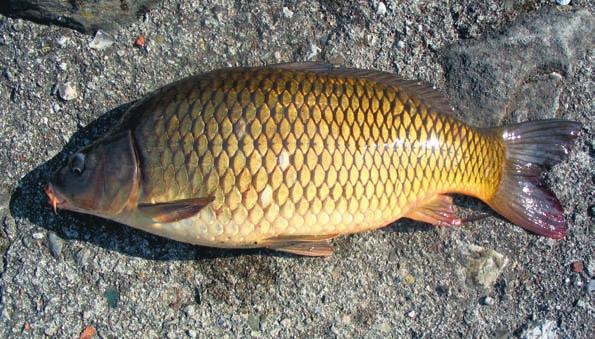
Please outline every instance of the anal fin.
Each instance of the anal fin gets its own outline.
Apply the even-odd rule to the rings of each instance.
[[[174,222],[191,217],[196,214],[207,205],[215,199],[212,197],[207,197],[205,198],[196,198],[179,200],[168,202],[152,204],[142,204],[138,205],[139,210],[145,215],[153,220],[153,221],[161,223],[167,223]]]
[[[281,236],[267,239],[262,243],[263,247],[283,252],[305,256],[329,256],[333,253],[333,249],[328,241],[338,235],[334,234],[331,234],[329,235],[307,235],[285,236]]]
[[[455,211],[452,197],[442,194],[438,194],[405,215],[404,217],[418,221],[432,224],[438,226],[459,226],[465,221],[455,214]]]

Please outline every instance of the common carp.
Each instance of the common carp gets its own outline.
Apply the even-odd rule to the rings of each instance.
[[[330,239],[340,235],[377,229],[404,217],[440,226],[459,226],[463,220],[456,215],[451,194],[456,193],[479,198],[508,220],[534,233],[553,238],[562,238],[566,231],[564,212],[555,195],[542,184],[540,176],[544,169],[562,160],[582,127],[579,123],[565,120],[542,120],[491,128],[475,128],[457,120],[445,97],[428,85],[379,71],[351,69],[316,63],[295,63],[256,67],[220,69],[180,80],[155,91],[134,104],[105,136],[71,156],[67,164],[53,175],[45,190],[53,207],[99,216],[177,241],[214,247],[245,248],[263,247],[303,255],[320,256],[332,254]]]

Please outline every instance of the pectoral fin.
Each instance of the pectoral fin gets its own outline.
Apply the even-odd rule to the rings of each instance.
[[[191,217],[196,214],[207,205],[215,199],[212,197],[207,197],[205,198],[197,198],[178,200],[164,203],[148,204],[140,204],[138,207],[141,212],[155,221],[161,223],[167,223],[174,222]]]
[[[419,221],[432,224],[438,226],[460,226],[463,222],[463,220],[455,214],[454,206],[452,197],[446,195],[438,194],[420,206],[419,206],[405,215],[404,217]]]
[[[332,234],[330,235],[311,235],[283,236],[266,239],[262,245],[267,248],[279,251],[306,256],[329,256],[333,253],[333,249],[328,241],[338,235]]]

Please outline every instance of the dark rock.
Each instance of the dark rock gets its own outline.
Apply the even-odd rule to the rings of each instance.
[[[0,3],[0,13],[11,17],[27,19],[44,24],[55,24],[75,29],[86,33],[90,33],[100,29],[109,31],[133,21],[147,11],[152,6],[159,0],[43,0],[5,0]]]
[[[57,236],[54,232],[50,232],[48,236],[48,238],[49,248],[51,253],[54,258],[59,258],[62,251],[63,246],[63,242],[62,239]]]
[[[120,300],[120,294],[118,290],[113,288],[110,288],[104,292],[104,296],[106,300],[109,307],[111,308],[115,308],[117,307]]]
[[[574,63],[578,55],[592,44],[592,40],[583,38],[592,34],[593,26],[593,18],[587,10],[562,11],[555,8],[545,8],[525,15],[502,32],[482,40],[469,40],[450,46],[445,52],[443,60],[446,80],[446,89],[454,105],[469,123],[479,126],[492,126],[507,122],[514,122],[527,119],[554,117],[557,110],[562,77],[571,77],[574,73]]]

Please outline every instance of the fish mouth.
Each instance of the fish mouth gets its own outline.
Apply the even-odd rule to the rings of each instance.
[[[51,205],[55,214],[57,214],[57,210],[58,208],[63,209],[66,202],[66,200],[61,198],[59,193],[53,186],[50,181],[50,183],[46,184],[44,188],[44,192],[47,194],[49,204]]]

